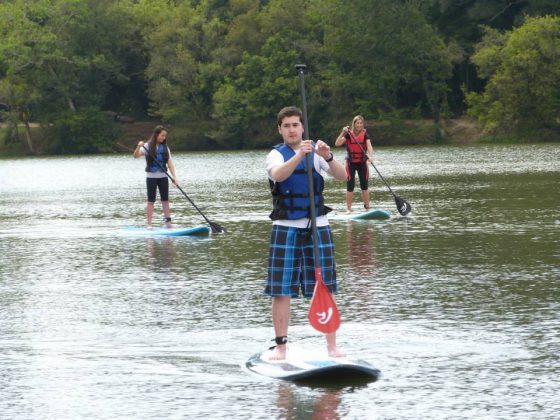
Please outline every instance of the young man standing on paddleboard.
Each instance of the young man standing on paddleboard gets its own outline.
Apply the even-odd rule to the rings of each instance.
[[[335,146],[341,146],[346,145],[348,155],[346,161],[347,183],[346,201],[347,207],[347,214],[352,212],[353,191],[355,187],[355,176],[357,171],[359,179],[361,192],[364,205],[366,211],[370,209],[370,202],[368,184],[369,174],[367,160],[373,158],[373,150],[370,137],[366,131],[364,118],[357,114],[352,121],[351,127],[345,126],[338,137],[335,142]],[[363,152],[367,151],[367,155]]]
[[[146,165],[147,205],[146,209],[147,217],[147,228],[151,229],[157,190],[159,190],[160,197],[162,204],[165,225],[169,228],[172,227],[171,223],[169,199],[169,186],[168,177],[165,172],[168,168],[174,180],[174,185],[177,186],[177,178],[174,165],[171,158],[171,154],[166,142],[167,134],[167,130],[163,125],[156,126],[150,139],[146,142],[140,141],[134,151],[133,155],[136,159],[144,155],[146,158]]]
[[[308,177],[306,167],[306,155],[311,153],[313,181],[314,186],[317,233],[323,280],[331,292],[337,291],[336,274],[332,236],[326,214],[332,209],[324,205],[323,194],[324,180],[320,173],[321,169],[339,180],[346,180],[345,167],[335,160],[329,146],[321,140],[315,142],[302,139],[304,131],[302,111],[296,107],[287,107],[280,110],[277,120],[278,130],[283,139],[283,144],[275,147],[267,156],[266,166],[273,198],[273,210],[269,217],[273,220],[269,258],[268,279],[265,293],[272,296],[272,317],[275,333],[276,348],[272,358],[278,360],[286,359],[286,347],[290,314],[291,298],[299,296],[299,290],[306,298],[313,295],[315,280]],[[336,347],[336,332],[326,334],[328,354],[332,357],[341,357],[345,354]]]

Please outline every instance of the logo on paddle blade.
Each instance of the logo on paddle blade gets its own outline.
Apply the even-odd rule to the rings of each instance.
[[[333,310],[332,307],[329,307],[327,312],[317,312],[316,314],[318,317],[317,321],[322,324],[327,324],[330,320],[331,319],[333,314]]]

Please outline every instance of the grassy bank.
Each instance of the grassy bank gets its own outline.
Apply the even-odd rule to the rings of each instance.
[[[404,120],[389,122],[373,122],[367,129],[373,137],[375,145],[385,146],[416,145],[447,144],[447,143],[462,144],[473,143],[479,141],[483,135],[483,131],[474,120],[465,117],[454,119],[446,120],[437,124],[432,120]]]
[[[435,124],[433,120],[402,120],[389,122],[385,121],[381,122],[375,121],[366,127],[368,131],[374,140],[374,144],[380,146],[422,145],[452,143],[462,144],[478,142],[482,137],[483,132],[474,120],[465,117],[445,121],[439,125]],[[140,139],[145,139],[150,135],[155,123],[138,122],[138,123],[123,125],[121,136],[119,141],[124,144],[133,144]],[[174,142],[175,150],[200,150],[203,140],[197,141],[192,139],[194,135],[186,129],[178,127],[171,129],[171,137]],[[334,142],[334,136],[339,133],[333,133],[333,137],[324,139],[330,143]],[[215,143],[207,143],[208,148],[215,148]],[[184,140],[184,136],[189,137],[191,141]]]
[[[0,124],[0,157],[19,156],[42,154],[45,136],[43,131],[38,124],[32,124],[30,128],[30,135],[33,146],[33,152],[28,148],[24,126],[18,127],[18,132],[16,137],[14,134],[13,129],[4,124]]]

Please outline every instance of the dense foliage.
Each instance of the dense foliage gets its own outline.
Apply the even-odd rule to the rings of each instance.
[[[329,138],[357,112],[372,120],[396,121],[408,118],[432,118],[436,123],[443,117],[465,112],[465,93],[472,113],[490,129],[514,129],[522,124],[558,129],[558,19],[553,17],[529,18],[560,13],[560,4],[555,0],[470,0],[458,2],[449,0],[410,1],[380,0],[58,0],[9,0],[0,2],[0,115],[10,128],[8,132],[24,140],[28,149],[33,152],[29,123],[40,123],[49,137],[46,149],[59,154],[106,151],[115,135],[112,123],[115,115],[126,115],[139,119],[154,116],[174,126],[175,145],[187,148],[243,148],[268,146],[276,140],[275,114],[282,106],[300,103],[295,63],[308,64],[306,78],[312,135]],[[527,73],[531,75],[522,88],[518,83]],[[527,64],[520,69],[519,59]]]
[[[557,131],[560,125],[560,17],[530,18],[522,27],[504,34],[488,29],[483,41],[473,57],[473,61],[478,65],[482,76],[488,79],[488,83],[483,93],[472,92],[468,95],[469,113],[478,118],[484,126],[496,132],[508,132],[513,129],[522,132],[530,133],[542,128]]]

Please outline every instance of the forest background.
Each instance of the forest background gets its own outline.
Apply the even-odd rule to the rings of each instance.
[[[174,150],[241,149],[269,147],[279,141],[275,118],[281,107],[301,104],[295,63],[305,63],[311,137],[333,140],[355,114],[364,114],[377,145],[425,144],[482,139],[488,141],[559,141],[560,133],[560,1],[554,0],[91,0],[0,0],[0,155],[93,153],[110,152],[118,140],[131,142],[148,137],[156,123],[168,124]]]

